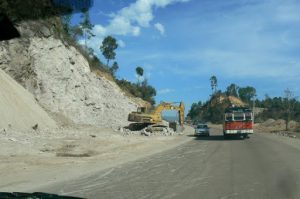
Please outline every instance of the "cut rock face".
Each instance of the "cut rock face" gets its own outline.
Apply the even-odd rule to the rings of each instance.
[[[76,123],[83,124],[87,124],[99,126],[112,127],[122,126],[127,124],[127,116],[129,112],[136,110],[136,106],[129,98],[124,95],[115,83],[97,76],[90,71],[88,63],[73,47],[67,48],[58,40],[52,38],[46,39],[35,38],[31,40],[29,50],[32,56],[34,70],[37,75],[38,88],[35,92],[37,98],[44,107],[52,112],[60,113],[66,116]]]
[[[26,38],[16,39],[1,43],[0,52],[0,67],[8,73],[34,95],[39,104],[48,111],[67,118],[74,123],[79,124],[95,125],[101,127],[110,127],[115,128],[128,124],[127,119],[128,113],[136,110],[137,106],[135,102],[126,96],[115,83],[104,78],[98,76],[90,71],[89,65],[85,58],[72,46],[67,46],[60,40],[53,37],[37,37],[32,35]]]

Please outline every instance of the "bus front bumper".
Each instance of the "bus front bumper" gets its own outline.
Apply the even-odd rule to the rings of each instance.
[[[224,134],[253,134],[253,129],[244,129],[242,130],[224,130]]]

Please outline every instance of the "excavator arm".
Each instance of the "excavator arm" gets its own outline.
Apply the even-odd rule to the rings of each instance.
[[[184,121],[184,108],[185,110],[184,103],[182,102],[180,102],[179,106],[177,106],[173,103],[162,102],[154,111],[154,114],[157,118],[157,120],[162,121],[162,111],[167,110],[176,110],[178,111],[179,119],[179,124],[182,125],[183,125]]]
[[[185,107],[183,102],[180,102],[178,113],[179,115],[179,123],[182,127],[184,123],[184,113]]]
[[[183,102],[179,102],[179,107],[177,103],[173,103],[161,102],[155,109],[151,111],[146,111],[148,110],[140,106],[137,111],[138,112],[133,112],[128,115],[128,121],[134,122],[129,125],[129,129],[134,130],[140,130],[146,127],[147,127],[150,132],[154,132],[157,131],[161,132],[164,127],[168,129],[168,125],[167,127],[162,122],[162,111],[167,110],[174,110],[178,112],[179,119],[179,123],[181,131],[185,128],[183,128],[184,118],[184,111],[185,107]],[[177,127],[176,123],[171,123],[169,125],[173,125],[171,126],[173,127],[169,126],[176,131],[177,131]]]
[[[128,120],[133,122],[137,122],[152,123],[154,124],[162,122],[162,111],[167,110],[177,110],[179,115],[179,124],[182,125],[183,125],[184,121],[184,108],[185,110],[184,103],[182,102],[180,102],[179,106],[174,103],[162,102],[152,111],[149,113],[139,112],[133,112],[129,114]]]

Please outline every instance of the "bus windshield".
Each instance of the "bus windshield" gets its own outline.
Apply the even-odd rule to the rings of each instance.
[[[233,114],[234,116],[234,120],[237,121],[243,121],[244,119],[244,113],[235,113]]]

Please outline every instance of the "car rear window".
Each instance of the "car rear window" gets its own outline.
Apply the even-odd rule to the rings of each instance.
[[[198,125],[197,128],[208,128],[208,126],[206,125]]]

